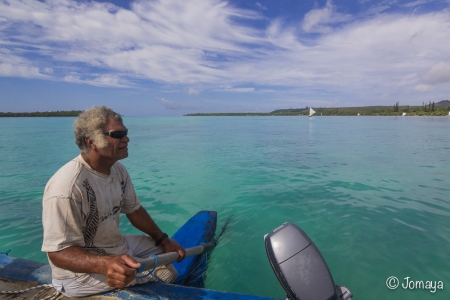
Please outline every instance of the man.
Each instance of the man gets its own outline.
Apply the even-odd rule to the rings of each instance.
[[[43,198],[43,219],[44,235],[42,251],[46,252],[52,269],[52,282],[57,290],[70,297],[82,297],[113,289],[151,281],[173,282],[177,275],[176,269],[171,265],[157,267],[152,274],[136,276],[136,269],[140,267],[139,258],[145,258],[152,254],[167,252],[177,252],[181,261],[185,255],[185,251],[175,240],[171,239],[159,228],[141,205],[125,167],[118,160],[128,157],[128,130],[124,125],[121,116],[110,109],[103,106],[92,108],[83,112],[75,122],[74,127],[76,142],[81,150],[81,154],[58,170],[46,185]],[[119,213],[124,213],[133,226],[148,235],[121,235],[119,231]]]

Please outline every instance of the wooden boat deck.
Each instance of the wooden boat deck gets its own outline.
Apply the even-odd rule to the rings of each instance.
[[[21,290],[37,286],[39,282],[33,282],[13,281],[2,278],[0,278],[0,291],[14,291]],[[0,299],[5,300],[30,300],[38,293],[44,289],[35,289],[16,294],[0,294]],[[72,300],[76,299],[95,300],[111,300],[113,299],[118,300],[114,297],[104,296],[92,296],[88,297],[78,298],[67,297],[63,295],[59,295],[55,300]],[[55,292],[55,288],[48,288],[41,292],[37,299],[43,299],[47,297],[52,296]]]

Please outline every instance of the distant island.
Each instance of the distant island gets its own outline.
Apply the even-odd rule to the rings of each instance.
[[[354,107],[346,107],[328,108],[314,107],[317,116],[353,116],[357,115],[364,116],[400,116],[406,114],[406,116],[449,116],[450,108],[450,100],[443,100],[436,103],[435,102],[423,103],[422,106],[400,106],[398,101],[392,106],[376,106]],[[300,116],[307,116],[309,112],[309,107],[302,108],[278,109],[268,113],[258,112],[236,113],[199,113],[187,114],[183,116]],[[72,110],[70,111],[22,112],[0,112],[0,117],[77,117],[83,110]]]
[[[377,106],[355,107],[324,108],[314,107],[317,116],[358,116],[400,116],[404,114],[407,116],[448,116],[450,109],[450,100],[443,100],[436,103],[432,102],[422,104],[422,106],[400,106],[398,102],[391,106]],[[187,114],[184,116],[297,116],[302,115],[307,116],[309,112],[309,107],[294,109],[281,109],[266,113],[257,113],[253,112],[245,113],[201,113]]]
[[[49,111],[43,112],[0,112],[0,117],[68,117],[79,116],[79,114],[83,111],[79,110],[74,110],[70,111],[55,111],[47,112]]]

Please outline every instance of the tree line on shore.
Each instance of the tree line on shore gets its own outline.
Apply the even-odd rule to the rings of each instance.
[[[83,111],[79,110],[72,110],[70,111],[55,111],[47,112],[49,111],[43,112],[0,112],[0,117],[68,117],[77,116]]]
[[[366,116],[400,116],[404,113],[409,116],[448,116],[450,109],[450,100],[443,100],[437,103],[430,101],[427,105],[425,102],[420,106],[409,106],[411,105],[401,106],[397,101],[392,108],[392,106],[377,106],[355,107],[324,108],[314,107],[316,115],[329,116],[353,116],[357,115]],[[303,115],[307,116],[309,113],[309,107],[303,108],[291,109],[280,109],[267,113],[202,113],[188,114],[185,116],[294,116]]]

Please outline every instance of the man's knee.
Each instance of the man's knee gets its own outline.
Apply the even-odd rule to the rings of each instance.
[[[175,267],[171,264],[170,264],[156,270],[156,275],[163,281],[167,283],[174,283],[178,275],[178,273]]]
[[[168,268],[169,271],[170,269],[170,275],[169,274],[168,278],[166,282],[168,283],[172,283],[176,281],[174,280],[176,280],[178,276],[178,272],[175,267],[171,264],[170,265],[171,269]]]

